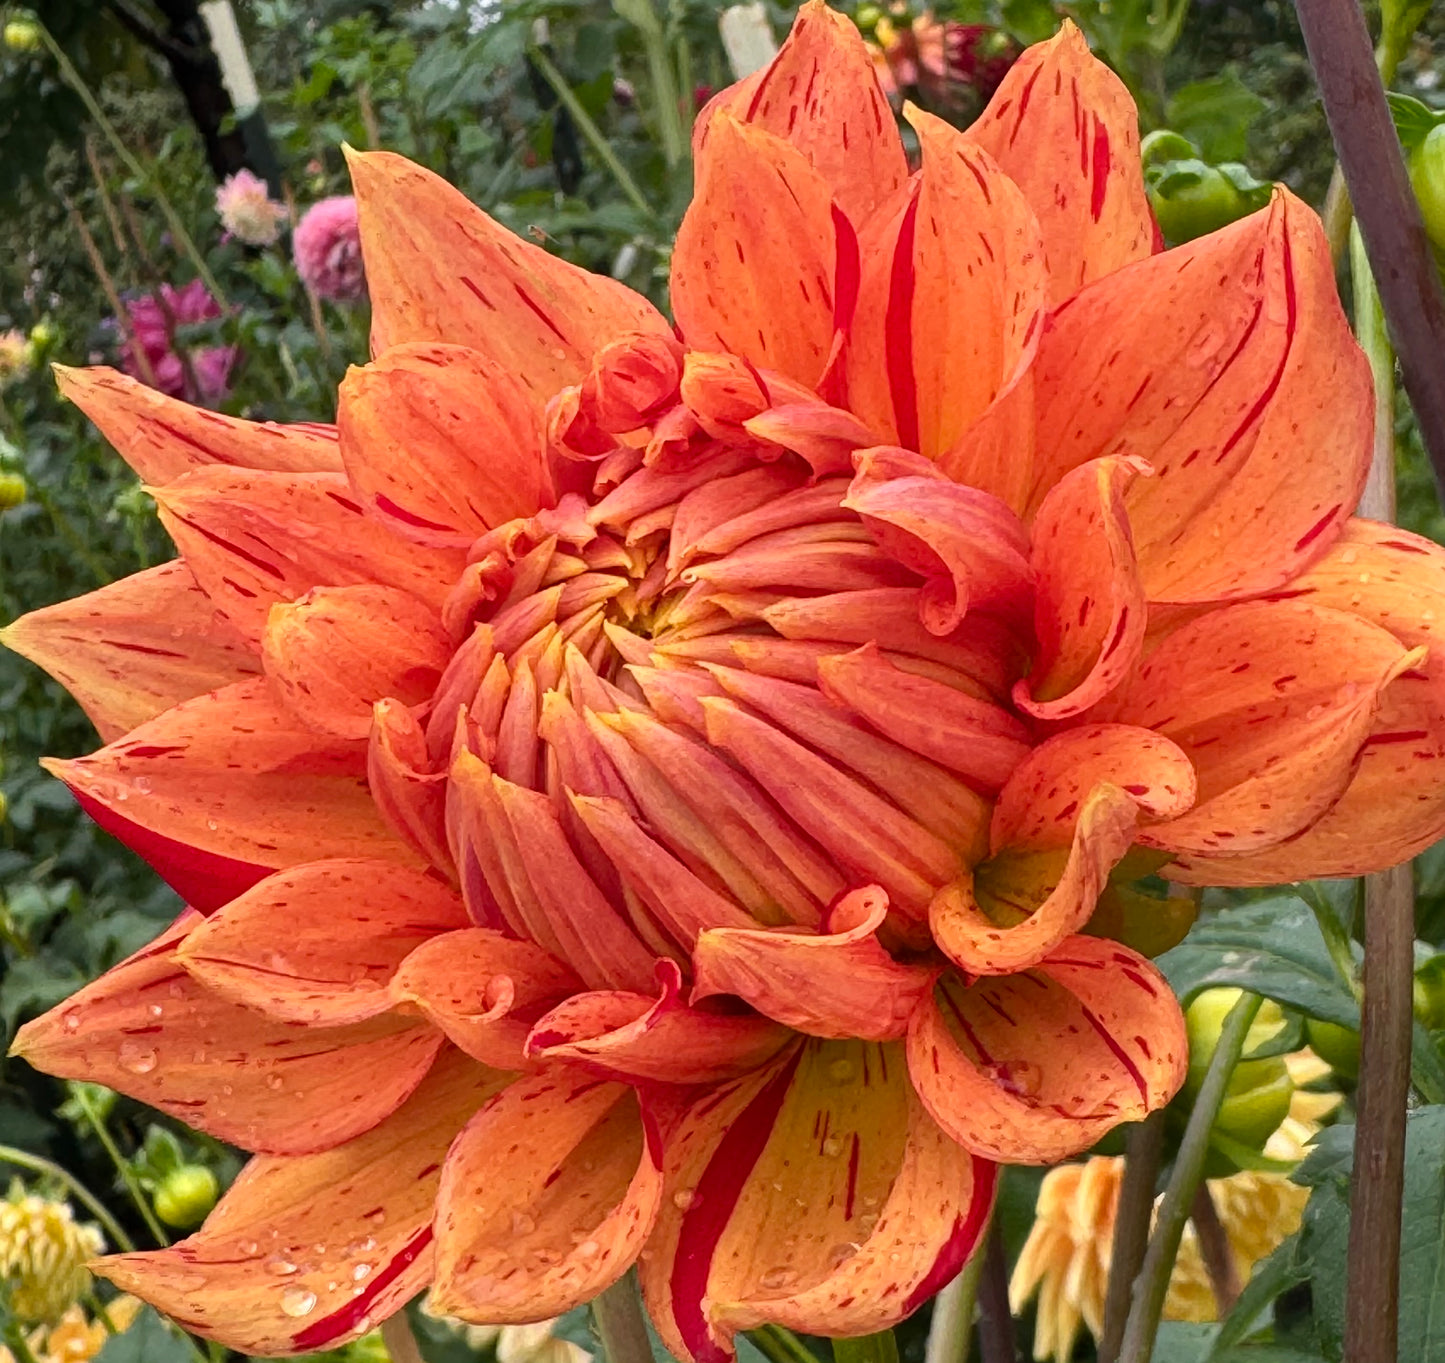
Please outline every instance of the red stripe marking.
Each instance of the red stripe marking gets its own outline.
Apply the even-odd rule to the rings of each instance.
[[[918,448],[919,428],[916,387],[913,363],[913,339],[912,326],[915,276],[913,258],[920,195],[915,191],[901,222],[892,264],[888,304],[885,319],[885,358],[899,444],[914,451]]]
[[[907,1297],[902,1308],[903,1315],[908,1315],[939,1290],[956,1275],[971,1256],[981,1237],[994,1203],[998,1177],[998,1166],[971,1155],[974,1180],[973,1197],[965,1214],[955,1219],[952,1231],[929,1272]]]
[[[1095,131],[1092,159],[1092,173],[1093,177],[1090,210],[1094,222],[1100,221],[1105,203],[1111,159],[1108,132],[1096,115],[1094,119]]]
[[[1148,1086],[1141,1072],[1133,1060],[1112,1035],[1097,1016],[1085,1005],[1081,1003],[1080,1007],[1085,1018],[1101,1038],[1123,1067],[1138,1090],[1142,1101],[1148,1104]]]
[[[428,1224],[412,1236],[384,1270],[377,1274],[362,1293],[335,1312],[313,1323],[294,1337],[293,1344],[299,1352],[315,1351],[359,1331],[362,1317],[368,1315],[381,1292],[399,1278],[430,1244],[433,1237],[433,1228]]]

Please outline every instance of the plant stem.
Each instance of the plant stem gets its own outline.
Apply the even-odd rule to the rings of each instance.
[[[1240,1284],[1232,1249],[1206,1181],[1201,1181],[1195,1193],[1190,1218],[1194,1225],[1201,1254],[1216,1302],[1217,1318],[1223,1320],[1233,1307],[1239,1295]]]
[[[1403,375],[1439,488],[1445,488],[1445,368],[1438,361],[1445,348],[1445,298],[1417,203],[1413,194],[1358,0],[1303,0],[1296,9],[1346,183],[1351,194]]]
[[[981,1363],[1016,1363],[1014,1325],[1010,1309],[1008,1291],[1008,1268],[999,1228],[995,1219],[987,1234],[978,1291],[980,1316],[979,1325]]]
[[[117,1147],[102,1117],[95,1110],[86,1091],[77,1084],[71,1087],[71,1094],[114,1165],[142,1219],[158,1245],[165,1247],[170,1244],[169,1238],[156,1217],[132,1167]]]
[[[405,1307],[387,1319],[381,1326],[382,1341],[392,1363],[424,1363],[424,1358],[411,1327]]]
[[[0,1163],[6,1163],[54,1178],[64,1186],[99,1222],[117,1249],[126,1252],[135,1252],[136,1246],[102,1202],[64,1168],[44,1158],[7,1145],[0,1145]]]
[[[1227,1084],[1241,1053],[1249,1029],[1262,1003],[1261,997],[1244,992],[1224,1020],[1208,1070],[1197,1094],[1135,1286],[1119,1355],[1120,1363],[1150,1363],[1171,1273],[1194,1198],[1202,1178],[1212,1128],[1225,1095]]]
[[[893,1329],[889,1329],[863,1336],[835,1338],[833,1342],[834,1363],[899,1363],[899,1353]]]
[[[1314,882],[1300,882],[1295,888],[1298,895],[1310,908],[1314,916],[1339,979],[1358,1003],[1361,993],[1351,942],[1349,925],[1341,922],[1333,907],[1323,896]]]
[[[13,1355],[17,1363],[38,1363],[22,1331],[17,1323],[9,1323],[0,1333],[0,1338]]]
[[[1098,1363],[1116,1363],[1135,1281],[1142,1264],[1148,1242],[1157,1181],[1162,1161],[1165,1114],[1161,1108],[1127,1130],[1125,1137],[1125,1168],[1116,1215],[1105,1306],[1103,1334],[1098,1346]]]
[[[781,1326],[768,1324],[747,1332],[747,1337],[771,1363],[820,1363],[818,1357],[789,1330]]]
[[[574,120],[585,138],[612,175],[621,191],[638,210],[650,219],[653,215],[653,210],[641,190],[616,155],[609,142],[571,89],[562,74],[540,46],[533,44],[527,48],[527,54]]]
[[[978,1285],[983,1263],[983,1254],[975,1252],[958,1275],[940,1291],[935,1299],[924,1363],[969,1363]]]
[[[608,1363],[652,1363],[653,1354],[641,1303],[635,1272],[630,1271],[600,1294],[591,1302],[594,1321]]]

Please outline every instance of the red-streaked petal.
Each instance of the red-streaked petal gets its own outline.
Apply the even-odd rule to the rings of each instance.
[[[809,1040],[760,1072],[699,1098],[667,1142],[667,1198],[639,1270],[645,1298],[663,1341],[676,1356],[692,1363],[726,1363],[734,1332],[770,1321],[813,1333],[859,1335],[891,1327],[958,1271],[977,1241],[992,1205],[996,1169],[953,1144],[926,1115],[911,1087],[901,1044]]]
[[[1156,476],[1135,481],[1126,498],[1145,590],[1153,602],[1203,602],[1258,594],[1286,583],[1328,548],[1358,500],[1369,461],[1373,412],[1369,371],[1340,308],[1327,243],[1313,212],[1282,188],[1267,209],[1189,244],[1124,268],[1086,288],[1050,317],[1033,371],[1038,405],[1034,507],[1067,471],[1102,455],[1141,456]]]
[[[448,1154],[438,1195],[436,1280],[431,1301],[442,1312],[491,1323],[524,1323],[555,1316],[593,1298],[629,1268],[649,1234],[662,1196],[661,1150],[635,1095],[629,1088],[560,1067],[520,1080],[487,1103],[466,1126]]]
[[[334,427],[314,423],[292,424],[247,421],[198,407],[163,394],[137,380],[105,367],[78,369],[54,365],[58,389],[84,411],[146,484],[161,486],[190,470],[214,464],[291,473],[341,471]]]
[[[457,1131],[484,1102],[511,1080],[453,1053],[443,1055],[407,1103],[372,1130],[319,1154],[291,1157],[262,1156],[251,1161],[198,1232],[166,1250],[112,1256],[92,1266],[121,1289],[143,1297],[185,1327],[248,1354],[280,1355],[332,1348],[369,1332],[424,1288],[432,1278],[432,1219],[442,1160]]]
[[[639,331],[664,333],[668,324],[646,300],[623,285],[568,263],[508,232],[438,176],[394,153],[348,153],[348,160],[359,211],[359,227],[372,307],[372,347],[375,354],[407,342],[438,342],[470,346],[526,383],[538,412],[559,389],[583,379],[597,350],[620,334]]]
[[[1137,110],[1123,82],[1090,53],[1082,33],[1068,20],[1054,39],[1029,47],[1011,68],[981,116],[963,135],[989,153],[1023,192],[1039,220],[1049,272],[1049,302],[1055,306],[1089,282],[1152,253],[1155,223],[1146,198],[1140,159]]]
[[[179,703],[261,671],[254,650],[216,616],[215,608],[184,563],[172,562],[149,569],[82,596],[31,612],[0,631],[0,643],[42,667],[74,696],[105,741],[112,741]]]
[[[449,878],[456,879],[457,871],[447,844],[445,824],[446,774],[430,769],[424,731],[414,715],[403,703],[391,698],[380,700],[373,708],[373,721],[367,752],[367,780],[373,800],[388,826],[433,866]]]
[[[725,113],[793,143],[826,181],[834,197],[855,226],[906,179],[907,165],[893,115],[874,73],[872,61],[853,22],[821,3],[806,3],[799,10],[788,38],[767,68],[718,94],[699,115],[694,132],[694,155],[701,166],[712,156],[711,131],[716,114]]]
[[[385,1012],[391,1003],[385,987],[409,952],[435,935],[466,926],[467,914],[456,892],[431,874],[385,862],[354,860],[318,861],[273,875],[202,923],[179,947],[179,961],[193,976],[222,996],[281,1020],[324,1026],[358,1021]]]
[[[534,513],[554,501],[538,415],[519,378],[497,360],[463,346],[413,342],[387,350],[369,365],[350,369],[340,388],[338,414],[339,445],[350,483],[367,508],[400,534],[421,542],[465,547],[486,530]]]
[[[1115,942],[1073,936],[1033,970],[964,984],[956,975],[945,975],[914,1017],[908,1040],[909,1069],[925,1106],[946,1133],[979,1155],[1012,1163],[1052,1164],[1086,1149],[1117,1124],[1137,1120],[1167,1103],[1182,1082],[1188,1063],[1182,1014],[1164,978],[1147,960]]]
[[[1140,459],[1104,457],[1071,471],[1049,491],[1033,523],[1031,561],[1037,585],[1034,603],[1035,633],[1038,649],[1029,678],[1014,685],[1014,701],[1020,708],[1040,719],[1057,720],[1079,715],[1119,685],[1138,664],[1147,624],[1147,606],[1124,500],[1126,490],[1148,466]]]
[[[401,1105],[426,1074],[443,1039],[437,1031],[400,1017],[382,1017],[356,1024],[322,1029],[280,1022],[226,1000],[191,977],[177,959],[178,944],[201,919],[189,911],[163,936],[19,1031],[12,1049],[37,1068],[62,1077],[106,1084],[216,1137],[252,1150],[293,1155],[325,1150],[373,1128]]]
[[[712,929],[700,935],[693,952],[694,1000],[718,994],[736,995],[766,1016],[808,1035],[829,1038],[897,1039],[905,1034],[911,1013],[931,986],[936,973],[932,968],[897,963],[879,943],[875,934],[887,916],[888,898],[878,886],[851,891],[831,910],[827,931],[821,934],[726,928]]]

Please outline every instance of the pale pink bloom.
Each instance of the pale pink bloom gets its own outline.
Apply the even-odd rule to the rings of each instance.
[[[305,212],[293,233],[293,253],[297,269],[305,286],[318,297],[335,301],[353,301],[365,294],[366,282],[360,242],[356,200],[350,196],[334,196],[319,201]]]
[[[242,169],[227,178],[217,189],[215,199],[216,209],[227,232],[248,245],[262,246],[274,244],[289,213],[285,206],[271,201],[266,183],[248,169]]]

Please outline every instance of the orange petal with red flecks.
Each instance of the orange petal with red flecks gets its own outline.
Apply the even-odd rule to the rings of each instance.
[[[344,477],[336,474],[293,475],[208,468],[188,473],[155,493],[161,520],[202,587],[224,617],[249,640],[260,641],[273,603],[293,600],[314,587],[379,584],[407,591],[438,611],[463,565],[461,553],[410,543],[365,514]]]
[[[1145,591],[1153,602],[1204,602],[1256,594],[1281,586],[1327,550],[1358,500],[1369,461],[1373,413],[1369,369],[1340,308],[1328,246],[1314,212],[1281,188],[1269,207],[1210,235],[1095,281],[1051,316],[1033,370],[1038,409],[1033,507],[1068,470],[1106,454],[1147,459],[1156,476],[1134,482],[1125,497]]]
[[[628,1083],[716,1083],[753,1071],[767,1061],[791,1039],[787,1028],[751,1012],[730,1012],[690,1006],[682,997],[682,974],[675,961],[659,960],[657,969],[658,993],[654,996],[625,992],[581,992],[563,1001],[539,1020],[527,1040],[527,1054],[540,1060],[567,1062],[598,1076]]]
[[[443,1055],[407,1102],[372,1130],[318,1154],[287,1157],[263,1156],[252,1159],[198,1232],[167,1249],[111,1256],[91,1266],[121,1289],[142,1296],[180,1324],[244,1353],[270,1356],[330,1349],[369,1332],[420,1292],[432,1278],[432,1222],[442,1160],[460,1124],[510,1080],[453,1052]]]
[[[701,934],[693,950],[694,999],[735,994],[764,1015],[810,1036],[893,1041],[905,1034],[911,1014],[937,975],[933,968],[898,963],[879,943],[875,934],[887,916],[888,898],[878,886],[848,892],[830,911],[826,930],[818,934],[730,928],[713,928]]]
[[[33,611],[0,631],[0,642],[45,669],[72,694],[105,741],[110,742],[178,704],[261,671],[254,649],[217,617],[214,607],[187,566],[173,561],[136,574],[82,596]]]
[[[485,354],[457,345],[411,343],[388,349],[369,365],[350,368],[339,390],[338,427],[340,451],[351,486],[367,508],[398,533],[423,543],[465,547],[488,529],[531,515],[556,500],[546,464],[538,414],[516,375]]]
[[[1058,720],[1080,715],[1120,684],[1137,665],[1147,626],[1147,607],[1124,497],[1136,477],[1149,469],[1142,459],[1104,457],[1071,471],[1049,491],[1032,525],[1031,563],[1037,582],[1034,604],[1036,656],[1029,678],[1015,683],[1014,703],[1037,719]]]
[[[317,423],[286,424],[248,421],[207,410],[163,394],[133,378],[104,367],[77,369],[54,365],[58,388],[86,413],[135,472],[148,484],[162,486],[192,469],[219,464],[241,468],[296,473],[341,471],[335,427]]]
[[[1336,802],[1350,782],[1385,688],[1424,657],[1406,649],[1392,633],[1348,612],[1299,600],[1242,603],[1206,613],[1173,632],[1151,653],[1132,682],[1109,708],[1120,721],[1152,728],[1171,738],[1187,753],[1198,774],[1198,800],[1191,810],[1143,832],[1143,842],[1183,853],[1229,855],[1271,848],[1305,831]]]
[[[19,1031],[11,1050],[50,1074],[107,1085],[211,1135],[255,1151],[293,1155],[325,1150],[371,1129],[399,1107],[427,1073],[443,1039],[435,1029],[395,1015],[326,1029],[279,1022],[222,997],[189,975],[177,957],[180,943],[202,919],[188,910],[163,936]]]
[[[484,928],[464,928],[434,936],[413,949],[400,964],[386,991],[391,1002],[414,1005],[456,1045],[484,1064],[517,1071],[527,1065],[524,1049],[529,1030],[538,1017],[560,999],[582,987],[572,970],[534,944]]]
[[[376,703],[367,751],[367,781],[379,813],[393,831],[442,874],[455,881],[458,873],[447,844],[445,823],[446,773],[431,771],[423,728],[410,709],[391,697]]]
[[[447,1156],[438,1197],[436,1279],[431,1298],[438,1311],[493,1323],[522,1323],[558,1315],[595,1297],[630,1267],[650,1233],[662,1195],[661,1150],[633,1090],[559,1066],[519,1080],[487,1103],[462,1130]]]
[[[178,948],[178,960],[192,976],[223,997],[280,1020],[322,1027],[358,1021],[383,1013],[391,1006],[386,987],[408,953],[435,935],[466,926],[466,912],[456,892],[434,876],[415,869],[382,862],[351,859],[315,862],[273,875],[199,925]]]
[[[991,158],[942,121],[913,108],[909,114],[923,149],[923,171],[884,205],[860,234],[862,273],[857,308],[846,351],[847,406],[868,426],[885,434],[886,439],[936,460],[947,454],[1018,375],[1032,354],[1042,322],[1047,282],[1037,221],[1022,194]],[[1005,488],[989,486],[985,490],[1007,497]]]
[[[292,713],[314,732],[359,741],[371,734],[374,703],[389,698],[414,706],[430,699],[453,651],[438,616],[417,598],[399,589],[375,585],[315,588],[293,602],[276,602],[271,609],[261,647],[266,674]]]
[[[80,759],[46,762],[47,768],[67,783],[95,819],[147,860],[185,894],[203,867],[196,858],[216,857],[256,868],[279,868],[332,857],[376,857],[405,864],[416,859],[410,849],[395,839],[380,819],[365,784],[365,744],[318,735],[305,727],[275,698],[265,681],[257,677],[187,701],[94,753]],[[258,869],[250,884],[266,873]]]
[[[1028,48],[1011,68],[981,116],[965,131],[965,138],[989,153],[1023,192],[1040,223],[1049,274],[1049,302],[1056,305],[1095,279],[1152,254],[1155,229],[1142,178],[1137,110],[1123,82],[1090,53],[1082,33],[1068,20],[1055,38]]]
[[[1164,977],[1147,960],[1115,942],[1073,936],[1031,970],[965,984],[957,975],[946,974],[914,1016],[907,1043],[909,1070],[925,1106],[946,1133],[975,1154],[1016,1163],[1052,1164],[1082,1151],[1120,1123],[1138,1120],[1167,1103],[1183,1081],[1188,1055],[1182,1015]]]
[[[706,155],[698,162],[696,194],[680,226],[672,257],[670,296],[680,331],[691,349],[726,352],[810,386],[817,384],[827,364],[836,328],[849,320],[837,315],[841,291],[851,287],[842,276],[851,255],[855,291],[857,246],[850,225],[836,213],[827,183],[800,152],[779,137],[720,112],[709,122]]]
[[[1349,876],[1382,869],[1410,858],[1438,839],[1445,808],[1445,651],[1440,646],[1445,620],[1445,550],[1425,539],[1391,526],[1353,519],[1333,549],[1276,596],[1342,610],[1386,628],[1407,647],[1430,647],[1429,656],[1390,683],[1380,697],[1371,731],[1359,753],[1355,772],[1340,798],[1311,828],[1293,839],[1262,852],[1227,859],[1182,854],[1169,873],[1186,883],[1243,885],[1274,884],[1319,876]]]
[[[524,382],[539,412],[557,389],[581,381],[600,347],[625,332],[665,332],[668,324],[646,299],[611,279],[585,271],[508,232],[437,175],[390,152],[348,153],[372,309],[372,353],[410,342],[441,342],[472,347]]]
[[[731,1357],[734,1332],[771,1322],[811,1333],[860,1335],[888,1328],[917,1308],[957,1272],[977,1244],[993,1204],[996,1167],[956,1147],[927,1115],[913,1092],[900,1043],[806,1040],[766,1068],[698,1099],[666,1142],[667,1197],[638,1272],[650,1314],[668,1350],[689,1363],[723,1363]]]

